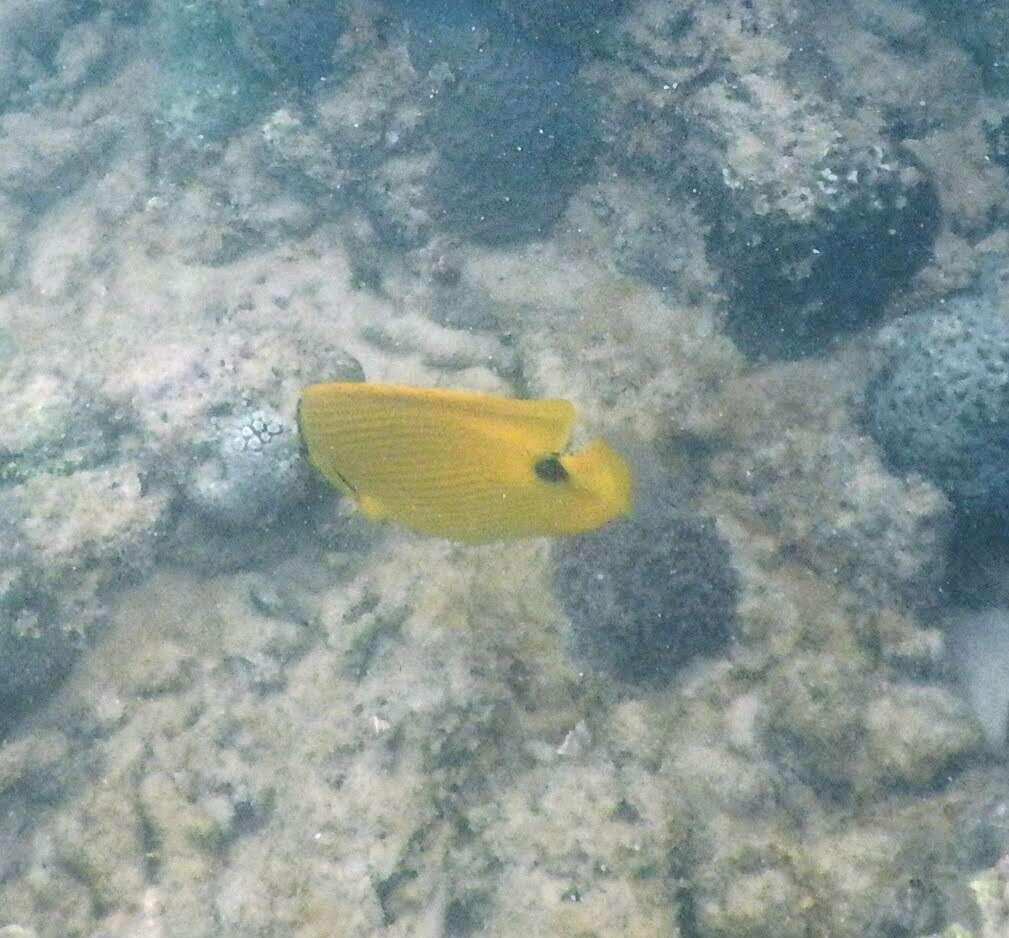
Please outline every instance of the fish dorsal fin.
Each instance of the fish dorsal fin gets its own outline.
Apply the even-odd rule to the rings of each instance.
[[[408,421],[434,414],[445,420],[497,421],[514,427],[529,444],[542,453],[560,452],[568,445],[575,416],[574,406],[566,400],[516,400],[473,391],[436,388],[421,388],[402,385],[334,382],[312,385],[304,390],[299,410],[303,433],[328,415],[331,420],[382,414],[392,419]]]

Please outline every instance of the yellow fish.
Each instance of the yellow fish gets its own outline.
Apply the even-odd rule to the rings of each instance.
[[[631,509],[631,475],[627,464],[602,440],[595,440],[577,452],[565,453],[575,415],[574,406],[563,400],[513,400],[475,392],[363,383],[322,383],[304,388],[299,404],[299,427],[310,461],[331,484],[356,500],[361,512],[370,520],[392,520],[418,532],[473,543],[509,538],[571,534],[593,530]]]

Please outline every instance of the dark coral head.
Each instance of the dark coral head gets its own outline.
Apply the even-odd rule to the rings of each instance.
[[[631,683],[655,684],[669,680],[682,665],[699,655],[718,653],[735,635],[738,584],[727,547],[710,519],[662,505],[651,507],[646,516],[627,518],[595,532],[554,544],[554,588],[572,622],[575,652],[590,665]]]

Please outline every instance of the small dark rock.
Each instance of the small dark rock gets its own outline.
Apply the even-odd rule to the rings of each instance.
[[[867,938],[916,938],[937,933],[946,925],[947,919],[944,896],[935,885],[915,876],[894,889],[881,906],[867,930]]]
[[[444,934],[449,938],[463,938],[467,936],[480,934],[485,926],[490,900],[488,894],[478,891],[472,891],[449,901],[445,909],[444,918]]]
[[[69,670],[84,646],[84,633],[64,620],[56,602],[49,594],[33,586],[23,577],[12,571],[0,570],[0,731],[20,713],[50,695]]]

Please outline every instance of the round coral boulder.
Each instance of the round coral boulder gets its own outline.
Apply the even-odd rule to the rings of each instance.
[[[643,515],[615,523],[589,534],[557,542],[554,553],[554,588],[572,622],[578,654],[622,680],[637,683],[659,683],[671,677],[681,665],[698,655],[717,653],[732,637],[735,630],[738,585],[727,547],[709,518],[686,514],[669,504],[652,505]]]
[[[891,468],[902,473],[918,473],[940,487],[959,508],[971,514],[1006,514],[1009,509],[1009,343],[1009,310],[990,293],[961,296],[942,308],[898,322],[890,332],[890,359],[869,388],[867,403],[868,426]]]
[[[437,222],[454,233],[484,243],[503,244],[543,237],[564,211],[572,194],[592,173],[597,149],[595,105],[579,75],[577,57],[571,52],[520,35],[509,18],[483,5],[400,2],[410,33],[410,54],[415,69],[423,78],[431,106],[427,128],[438,155],[428,180]]]

